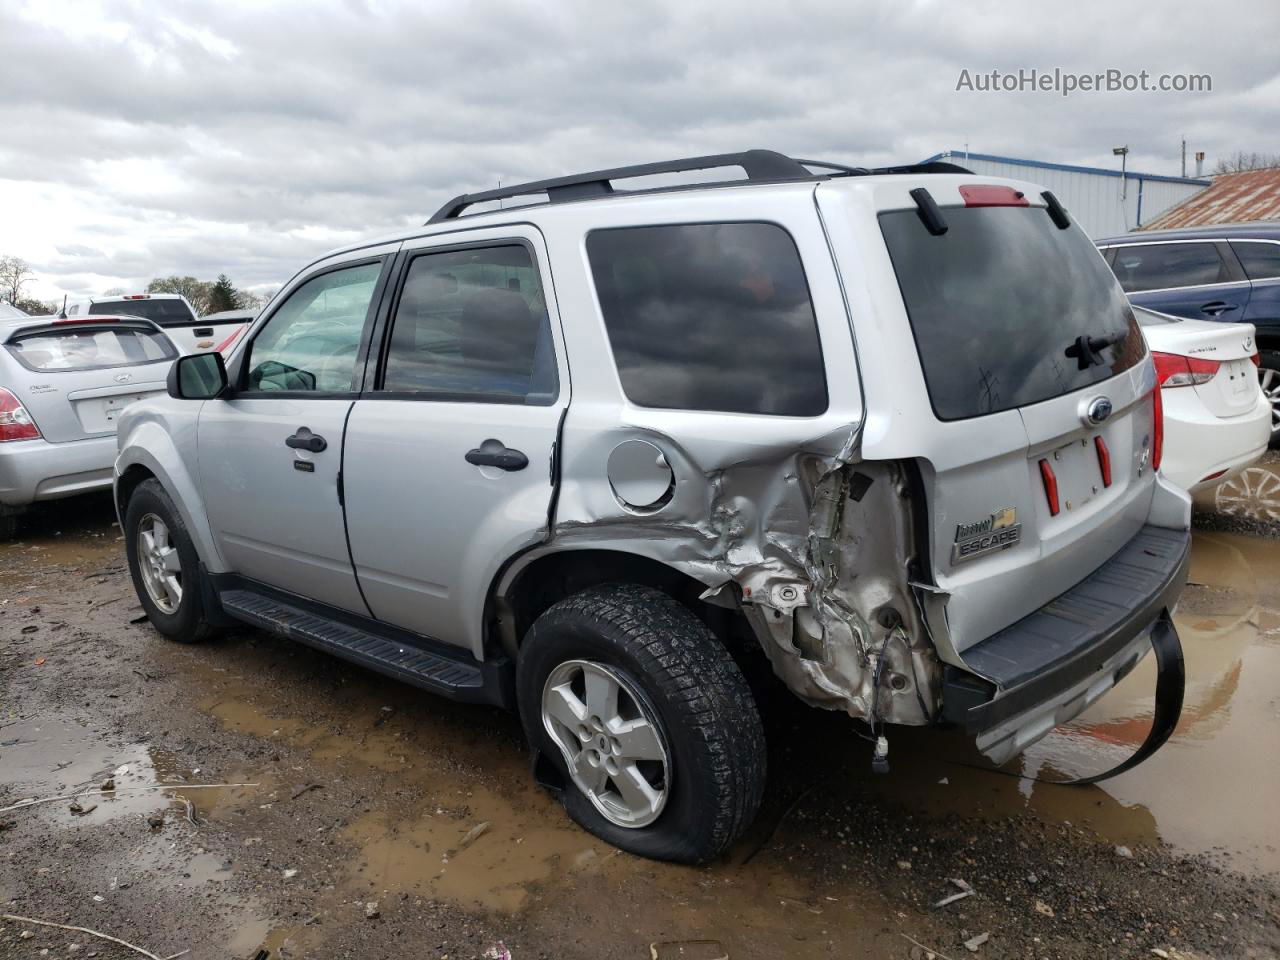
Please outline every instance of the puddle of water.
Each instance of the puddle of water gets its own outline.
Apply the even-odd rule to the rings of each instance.
[[[997,775],[959,765],[952,761],[979,762],[961,737],[925,731],[895,731],[893,774],[875,780],[872,787],[929,814],[975,815],[994,818],[1029,812],[1044,820],[1088,825],[1117,844],[1140,846],[1161,840],[1189,853],[1225,853],[1232,869],[1253,873],[1280,871],[1280,856],[1272,811],[1256,798],[1280,794],[1280,765],[1274,762],[1268,745],[1280,742],[1280,544],[1272,540],[1229,534],[1195,533],[1190,581],[1175,617],[1183,645],[1188,677],[1183,713],[1176,734],[1162,750],[1139,767],[1093,788],[1060,787]],[[1153,658],[1149,657],[1102,701],[1031,749],[1012,769],[1032,775],[1080,775],[1110,766],[1132,753],[1150,727],[1155,674]]]

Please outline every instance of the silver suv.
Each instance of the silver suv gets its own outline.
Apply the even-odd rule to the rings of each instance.
[[[762,653],[796,697],[866,722],[883,766],[888,724],[963,724],[993,763],[1005,761],[1103,695],[1155,644],[1177,642],[1166,617],[1186,577],[1190,501],[1160,478],[1161,427],[1152,361],[1121,289],[1090,241],[1053,196],[1030,184],[980,177],[944,163],[871,171],[756,151],[584,174],[456,198],[419,229],[340,250],[303,268],[229,353],[184,356],[171,371],[168,397],[131,405],[122,421],[116,491],[134,584],[153,625],[171,639],[194,642],[238,621],[274,631],[451,698],[519,709],[538,775],[582,826],[620,847],[650,857],[694,862],[717,856],[753,820],[765,785],[765,735],[742,665]],[[631,178],[735,165],[746,175],[733,181],[619,190]],[[501,199],[526,205],[463,215],[469,208]]]

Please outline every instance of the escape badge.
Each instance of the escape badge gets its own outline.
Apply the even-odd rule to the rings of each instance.
[[[989,517],[977,522],[957,525],[952,554],[952,564],[978,557],[1010,546],[1020,541],[1021,524],[1016,521],[1016,508],[1007,507],[992,513]]]

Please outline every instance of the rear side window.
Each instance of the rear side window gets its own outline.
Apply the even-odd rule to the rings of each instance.
[[[1123,246],[1118,248],[1113,264],[1113,268],[1124,290],[1129,293],[1160,289],[1228,282],[1232,277],[1215,244],[1208,242],[1164,243]]]
[[[395,312],[381,389],[386,392],[409,393],[428,399],[549,405],[557,398],[558,382],[551,330],[539,274],[529,249],[519,243],[423,254],[411,261]]]
[[[149,299],[143,300],[120,299],[94,301],[87,312],[92,314],[107,315],[128,315],[150,320],[162,326],[181,326],[195,323],[197,319],[192,311],[184,301],[177,299]]]
[[[1280,278],[1280,243],[1253,241],[1232,241],[1232,246],[1243,266],[1246,274],[1250,280],[1258,280]]]
[[[946,207],[943,212],[949,230],[940,236],[931,235],[914,209],[881,214],[880,221],[914,335],[933,409],[940,420],[954,420],[990,414],[1060,396],[1109,378],[1138,363],[1145,354],[1144,341],[1126,297],[1086,234],[1077,226],[1059,230],[1042,207]],[[1095,352],[1101,362],[1080,368],[1079,345],[1082,337],[1112,341]]]
[[[828,400],[815,314],[798,250],[789,234],[777,225],[765,223],[724,223],[607,229],[592,232],[586,241],[589,259],[617,369],[626,397],[638,406],[788,416],[816,416],[826,411]]]
[[[7,342],[6,347],[27,368],[38,371],[81,371],[134,365],[170,360],[177,355],[171,343],[158,332],[126,328],[116,329],[77,328],[69,325],[66,331],[32,333]]]

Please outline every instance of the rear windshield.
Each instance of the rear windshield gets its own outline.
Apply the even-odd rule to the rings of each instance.
[[[65,331],[34,333],[11,340],[5,346],[27,368],[38,371],[81,371],[142,364],[172,359],[177,355],[171,343],[158,332],[126,328],[119,329],[69,328]]]
[[[929,232],[914,209],[881,214],[880,222],[908,314],[935,415],[944,421],[975,417],[1047,400],[1103,381],[1138,363],[1145,354],[1144,342],[1127,299],[1090,240],[1076,225],[1059,230],[1042,207],[950,207],[942,209],[949,230],[938,237]],[[1093,341],[1086,347],[1101,361],[1080,366],[1081,337]]]
[[[93,301],[89,312],[104,315],[122,315],[135,316],[150,320],[164,326],[176,326],[193,324],[198,320],[192,311],[183,300],[175,299],[122,300]]]

